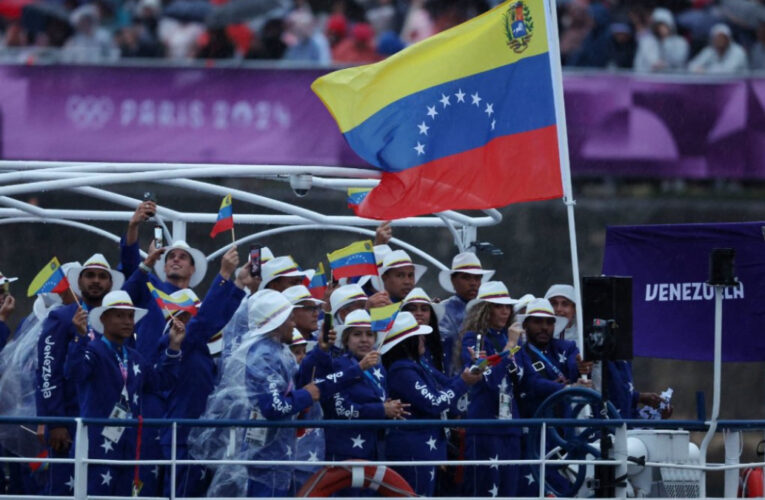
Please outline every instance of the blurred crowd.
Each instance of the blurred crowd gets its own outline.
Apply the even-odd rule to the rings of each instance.
[[[78,63],[106,63],[128,58],[162,58],[174,61],[203,60],[283,60],[322,65],[376,62],[418,41],[467,20],[496,5],[498,0],[4,0],[0,1],[0,60],[31,63],[44,60],[44,54],[55,54],[55,62]],[[557,0],[562,61],[565,66],[632,69],[643,72],[682,71],[713,73],[732,73],[765,68],[765,4],[760,0]]]

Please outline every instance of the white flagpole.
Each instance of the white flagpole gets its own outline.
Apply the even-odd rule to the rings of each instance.
[[[549,55],[556,117],[558,145],[562,184],[564,196],[563,200],[567,211],[572,271],[576,302],[577,345],[582,355],[584,354],[583,333],[583,320],[577,245],[574,212],[575,203],[571,181],[570,166],[563,88],[556,5],[555,0],[544,0]]]

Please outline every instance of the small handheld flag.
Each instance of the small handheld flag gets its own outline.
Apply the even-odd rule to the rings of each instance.
[[[186,293],[181,294],[178,296],[171,296],[153,286],[150,282],[145,283],[157,304],[163,311],[166,318],[175,311],[183,311],[187,312],[193,316],[197,315],[197,302]]]
[[[347,203],[349,208],[354,209],[359,206],[364,199],[367,195],[373,188],[348,188],[347,192],[348,196],[347,199]]]
[[[386,306],[370,309],[371,325],[371,330],[377,332],[384,332],[390,329],[392,326],[400,309],[400,303],[395,303]]]
[[[352,244],[340,249],[327,254],[333,279],[348,278],[367,275],[377,275],[377,266],[372,243],[370,240],[363,240]]]
[[[217,234],[226,231],[231,230],[233,235],[233,220],[232,197],[229,193],[222,200],[216,222],[210,233],[210,238],[215,238]]]
[[[69,283],[62,269],[59,260],[54,256],[49,263],[37,274],[28,287],[28,297],[43,293],[60,293],[66,291],[69,287]]]
[[[316,272],[307,287],[312,296],[317,299],[323,299],[325,294],[328,282],[327,278],[325,274],[325,270],[322,261],[317,265]]]

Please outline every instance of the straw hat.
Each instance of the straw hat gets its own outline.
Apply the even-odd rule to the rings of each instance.
[[[382,265],[379,269],[379,275],[382,276],[388,271],[392,269],[410,266],[414,266],[415,282],[416,284],[422,276],[427,270],[426,266],[414,263],[408,253],[403,250],[395,250],[385,254]]]
[[[134,322],[137,324],[147,313],[147,309],[139,308],[135,307],[130,297],[127,292],[120,290],[116,290],[110,292],[105,295],[102,301],[102,305],[91,310],[88,316],[88,320],[93,329],[104,334],[104,327],[101,318],[102,314],[108,310],[113,309],[122,309],[135,311]]]
[[[154,268],[156,274],[162,281],[166,281],[167,277],[164,268],[167,257],[172,250],[176,249],[180,249],[186,252],[191,256],[195,270],[190,279],[189,286],[194,287],[203,280],[207,270],[207,260],[204,253],[191,247],[184,240],[176,240],[170,245],[165,247],[165,251],[160,259],[155,263]]]
[[[491,279],[495,272],[494,270],[484,270],[478,257],[473,252],[464,252],[455,255],[452,261],[451,269],[447,270],[443,270],[439,272],[439,283],[443,289],[454,294],[455,290],[451,282],[451,276],[455,273],[463,273],[475,275],[481,275],[482,284]]]
[[[119,290],[122,286],[124,282],[124,275],[119,271],[112,269],[104,256],[100,253],[95,253],[81,265],[77,262],[68,264],[73,264],[65,270],[66,276],[72,290],[76,295],[81,296],[81,291],[78,282],[80,274],[86,269],[99,269],[107,271],[111,275],[112,281],[112,285],[111,290]],[[63,268],[68,265],[64,264]]]
[[[518,315],[518,320],[522,325],[527,318],[532,317],[550,318],[555,319],[555,324],[553,336],[556,337],[564,330],[568,322],[567,318],[560,316],[556,316],[552,306],[548,300],[543,298],[538,298],[531,301],[527,304],[527,309],[526,314]]]
[[[419,325],[413,315],[409,312],[403,311],[397,315],[392,327],[387,331],[381,348],[380,353],[384,355],[401,342],[410,337],[420,335],[427,335],[433,331],[430,326],[423,325]]]
[[[271,332],[287,321],[291,314],[294,307],[284,295],[271,289],[265,289],[257,292],[249,297],[248,302],[248,324],[249,330],[247,335],[262,335]]]

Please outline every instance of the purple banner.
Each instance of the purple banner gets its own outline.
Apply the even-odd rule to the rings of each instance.
[[[725,288],[723,306],[723,361],[765,361],[765,337],[762,333],[765,326],[765,222],[727,224],[698,224],[608,227],[602,273],[608,275],[629,276],[633,277],[633,309],[634,351],[637,356],[706,361],[713,360],[714,338],[714,288],[705,284],[709,273],[709,254],[713,248],[735,248],[735,269],[740,285]]]
[[[297,69],[159,68],[35,66],[0,66],[0,157],[8,159],[309,164],[363,166],[363,162],[348,148],[331,116],[310,89],[311,82],[326,71]],[[573,175],[597,175],[706,178],[713,177],[765,179],[765,79],[737,79],[705,84],[688,77],[680,82],[623,74],[566,74],[564,84]]]

